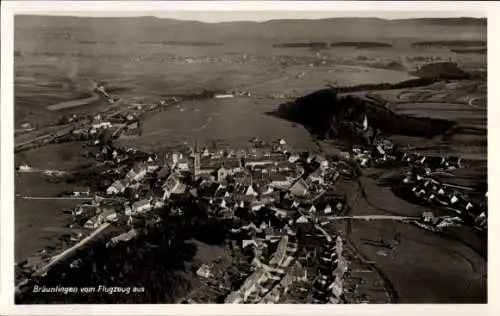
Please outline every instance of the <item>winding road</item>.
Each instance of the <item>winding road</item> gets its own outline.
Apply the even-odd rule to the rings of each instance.
[[[59,103],[48,106],[47,105],[47,109],[54,111],[69,108],[81,106],[97,101],[100,97],[100,95],[92,91],[92,95],[90,97],[83,99],[72,100]]]

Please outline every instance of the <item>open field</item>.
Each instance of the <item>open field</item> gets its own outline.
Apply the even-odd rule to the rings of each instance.
[[[23,260],[40,249],[57,245],[64,230],[60,228],[68,226],[72,221],[72,216],[61,212],[66,208],[72,208],[83,202],[79,200],[31,200],[15,199],[15,256],[16,262]],[[27,163],[36,169],[55,169],[65,171],[71,171],[88,164],[92,161],[79,155],[82,151],[81,144],[73,143],[45,146],[15,155],[15,165]],[[63,177],[59,183],[49,182],[50,177],[40,173],[23,173],[15,172],[15,194],[22,196],[47,197],[58,197],[66,191],[71,191],[78,183],[70,184],[66,183]]]
[[[60,243],[59,239],[65,231],[62,229],[72,223],[72,216],[61,212],[66,208],[71,208],[81,203],[79,200],[56,200],[44,201],[18,200],[15,204],[16,209],[15,220],[15,261],[19,262],[26,259],[42,248],[56,247]]]
[[[56,111],[58,110],[79,107],[89,104],[98,100],[99,98],[98,94],[93,94],[93,95],[87,98],[74,100],[58,103],[48,106],[49,111],[50,110]]]
[[[487,118],[486,89],[485,82],[464,80],[460,81],[440,82],[424,87],[408,89],[399,89],[380,91],[366,91],[354,93],[352,95],[373,95],[388,102],[386,106],[396,113],[413,116],[447,119],[456,122],[457,126],[447,134],[430,139],[397,135],[390,135],[389,139],[402,146],[414,147],[420,151],[430,154],[443,154],[459,156],[466,160],[472,160],[485,162],[487,155]]]
[[[73,143],[51,144],[43,147],[35,148],[29,151],[16,154],[15,161],[16,166],[27,163],[33,168],[38,169],[54,169],[71,171],[79,167],[85,166],[91,163],[94,163],[94,159],[83,157],[81,155],[86,149],[84,148],[85,142],[71,142]]]
[[[66,102],[73,104],[84,95],[89,93],[95,83],[103,81],[122,90],[115,93],[121,96],[147,95],[151,97],[164,95],[189,93],[203,89],[214,90],[230,90],[240,87],[258,85],[257,95],[272,93],[298,96],[326,85],[351,85],[380,82],[396,82],[411,78],[406,72],[430,61],[453,60],[466,70],[484,67],[485,54],[456,54],[446,50],[435,49],[425,50],[400,47],[377,49],[329,48],[318,53],[306,48],[273,48],[271,42],[253,43],[235,43],[218,47],[167,46],[144,44],[139,41],[127,43],[127,52],[122,51],[121,45],[102,44],[98,42],[83,44],[35,39],[23,40],[22,36],[15,44],[16,50],[24,53],[15,57],[15,67],[16,125],[27,121],[44,123],[60,115],[62,111],[51,111],[49,107]],[[93,110],[101,108],[105,105],[96,101]],[[401,66],[394,69],[394,63]],[[303,77],[296,80],[297,74]],[[72,111],[79,110],[77,106]]]
[[[479,256],[470,249],[457,242],[446,240],[439,236],[434,236],[408,224],[371,222],[364,223],[355,221],[353,225],[352,236],[363,236],[363,239],[376,240],[382,236],[389,239],[395,231],[401,234],[402,242],[394,251],[368,245],[360,240],[355,240],[358,249],[377,264],[390,281],[398,294],[397,303],[423,303],[431,301],[437,303],[486,303],[486,264],[485,259]],[[363,214],[369,209],[364,207]]]
[[[372,261],[387,282],[386,287],[391,288],[396,302],[401,303],[423,303],[431,301],[437,303],[457,303],[461,302],[478,303],[486,301],[486,244],[477,232],[464,228],[450,229],[441,234],[432,233],[409,224],[395,221],[368,221],[354,220],[349,223],[345,236],[367,260]],[[360,180],[366,196],[360,196],[351,211],[351,215],[364,214],[414,216],[418,216],[429,208],[409,203],[395,196],[389,187],[379,185],[377,180],[364,176]],[[401,236],[401,243],[395,245],[395,249],[391,250],[381,246],[372,245],[371,242],[378,243],[381,239],[394,244],[393,239],[398,232]],[[371,173],[375,178],[384,179],[384,170],[368,170],[367,175]],[[432,210],[436,216],[447,215],[445,211]],[[338,224],[330,224],[329,229],[338,230]],[[352,187],[348,193],[352,196],[358,194]]]
[[[273,107],[269,105],[256,104],[253,100],[245,98],[237,98],[233,99],[184,102],[179,108],[175,107],[156,115],[144,123],[143,134],[137,138],[126,142],[142,148],[151,148],[178,144],[184,142],[192,143],[196,140],[201,144],[209,144],[213,141],[221,145],[227,145],[235,147],[246,147],[250,145],[249,141],[251,137],[271,140],[283,137],[289,140],[291,144],[303,149],[315,149],[308,133],[301,128],[294,128],[291,123],[271,117],[264,113]]]

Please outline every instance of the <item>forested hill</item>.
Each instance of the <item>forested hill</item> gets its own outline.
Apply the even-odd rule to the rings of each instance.
[[[376,101],[349,95],[345,96],[338,96],[339,89],[329,88],[320,90],[299,98],[292,102],[283,104],[275,111],[269,114],[301,124],[316,136],[322,139],[341,136],[342,125],[354,122],[361,122],[366,114],[372,128],[377,129],[384,133],[431,138],[444,133],[453,126],[455,122],[439,119],[419,118],[396,114],[382,104]]]

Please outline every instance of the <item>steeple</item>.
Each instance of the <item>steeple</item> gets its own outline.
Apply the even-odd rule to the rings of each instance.
[[[195,141],[195,144],[193,150],[193,160],[194,158],[193,165],[193,176],[195,180],[197,179],[200,173],[201,166],[201,162],[200,153],[198,147],[197,141]]]
[[[368,129],[368,122],[367,115],[365,114],[363,122],[363,129],[366,130]]]

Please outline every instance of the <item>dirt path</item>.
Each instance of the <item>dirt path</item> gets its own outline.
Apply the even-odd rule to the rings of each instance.
[[[209,116],[204,124],[197,128],[181,131],[177,129],[168,128],[164,129],[158,130],[157,131],[143,134],[139,137],[142,137],[140,138],[160,135],[166,133],[182,133],[197,132],[201,131],[207,127],[211,122],[213,117]]]
[[[47,105],[47,109],[54,111],[55,111],[68,108],[76,107],[85,105],[95,101],[99,100],[100,96],[92,91],[92,95],[90,97],[83,99],[72,100],[59,103],[48,106]]]

